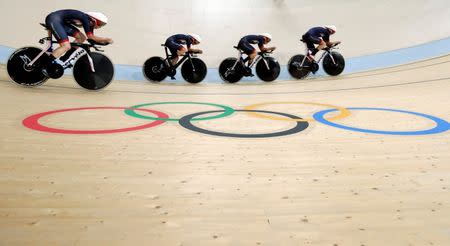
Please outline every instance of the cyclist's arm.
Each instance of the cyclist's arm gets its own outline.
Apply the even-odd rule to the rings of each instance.
[[[341,42],[339,41],[330,41],[329,36],[327,35],[323,37],[323,40],[327,46],[328,47],[330,47],[336,44],[338,44]]]
[[[258,46],[261,51],[263,52],[272,51],[276,49],[276,47],[264,47],[264,46],[263,44],[259,44]]]
[[[88,33],[87,36],[88,39],[91,39],[98,43],[106,43],[110,44],[113,43],[113,40],[110,38],[96,36],[92,33]]]
[[[91,39],[98,43],[112,43],[113,41],[112,39],[108,38],[101,37],[94,35],[93,31],[93,27],[90,25],[90,21],[88,16],[84,14],[83,18],[80,18],[81,23],[88,39]]]
[[[192,44],[187,42],[186,41],[186,45],[187,47],[189,52],[193,53],[197,53],[201,54],[202,52],[202,50],[200,49],[196,49],[192,48]]]
[[[325,43],[327,44],[326,45],[329,47],[330,47],[336,44],[340,44],[342,42],[338,41],[329,41]]]
[[[189,46],[188,51],[192,53],[197,53],[201,54],[202,52],[202,50],[200,49],[195,49],[190,47]]]

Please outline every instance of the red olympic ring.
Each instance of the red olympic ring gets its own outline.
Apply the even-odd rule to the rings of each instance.
[[[157,120],[152,122],[137,126],[132,127],[115,129],[103,130],[72,130],[53,128],[45,126],[39,123],[39,119],[45,116],[53,114],[62,112],[83,110],[100,109],[131,109],[128,107],[85,107],[83,108],[72,108],[50,111],[40,113],[32,115],[24,119],[21,123],[26,127],[35,130],[45,132],[55,133],[70,134],[100,134],[115,133],[131,131],[144,129],[153,127],[157,126],[166,122],[167,121],[161,120]],[[136,110],[148,112],[154,114],[159,118],[170,118],[167,114],[159,111],[147,109],[140,109],[134,108],[131,110]]]

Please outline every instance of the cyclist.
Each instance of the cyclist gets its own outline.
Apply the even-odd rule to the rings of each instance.
[[[179,56],[184,56],[186,52],[198,53],[202,53],[202,50],[198,49],[194,49],[190,47],[193,45],[198,45],[202,41],[201,37],[197,34],[191,33],[187,34],[176,34],[171,36],[165,41],[165,45],[169,48],[171,55],[171,65],[174,66],[178,62]],[[186,47],[183,46],[186,45]]]
[[[272,51],[276,49],[276,47],[265,47],[264,45],[268,43],[272,40],[272,35],[268,33],[260,33],[262,34],[252,35],[247,35],[241,38],[239,42],[237,47],[243,51],[244,51],[244,53],[248,55],[247,67],[246,76],[252,76],[251,69],[249,68],[257,55],[257,50],[251,45],[253,44],[257,44],[260,50],[260,51],[264,52],[268,51]]]
[[[45,22],[48,29],[55,37],[60,46],[51,53],[50,57],[52,61],[61,56],[71,49],[71,47],[68,36],[74,37],[76,42],[83,43],[86,39],[86,37],[100,43],[111,43],[114,41],[110,38],[105,38],[94,35],[94,30],[102,27],[107,24],[108,18],[103,13],[97,12],[89,12],[85,13],[78,10],[69,9],[59,10],[51,13],[46,17]],[[86,36],[77,29],[77,27],[82,27],[86,34]]]
[[[332,42],[329,40],[330,36],[336,33],[336,26],[332,25],[325,25],[327,26],[319,27],[314,27],[308,30],[302,37],[303,42],[305,42],[308,48],[308,52],[307,56],[310,61],[314,61],[314,57],[316,53],[326,47],[326,46],[329,47],[335,44],[339,44],[340,42],[341,41],[336,41]],[[319,44],[318,45],[316,49],[315,44]]]

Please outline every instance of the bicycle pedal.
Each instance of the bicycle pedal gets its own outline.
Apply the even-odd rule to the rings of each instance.
[[[44,67],[41,71],[44,76],[49,78],[50,77],[46,69]]]
[[[173,76],[169,77],[172,79],[170,80],[175,80],[177,79]]]

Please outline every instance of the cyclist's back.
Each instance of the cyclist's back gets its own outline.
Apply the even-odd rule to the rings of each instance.
[[[71,9],[66,9],[64,10],[59,10],[51,13],[47,16],[45,21],[47,26],[51,29],[57,40],[60,43],[69,42],[68,36],[74,36],[78,30],[74,27],[72,25],[83,28],[87,36],[93,33],[93,26],[90,22],[90,17],[86,14],[80,11]]]
[[[329,30],[323,27],[314,27],[310,29],[302,36],[308,36],[316,39],[320,38],[325,41],[329,41],[330,35],[330,34]]]

